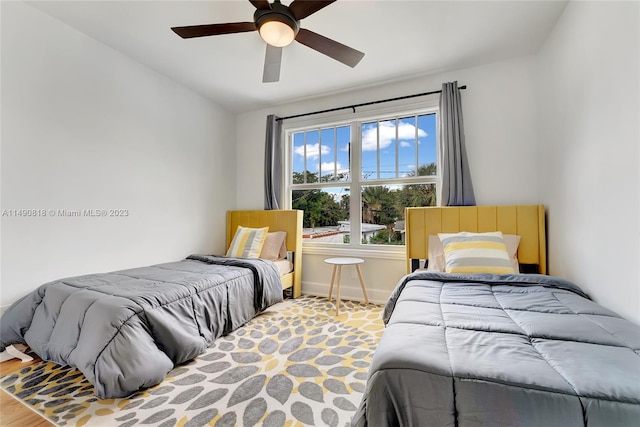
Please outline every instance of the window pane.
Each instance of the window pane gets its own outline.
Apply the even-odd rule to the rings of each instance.
[[[297,184],[305,183],[304,182],[305,158],[304,153],[304,133],[300,132],[301,133],[295,133],[292,138],[293,142],[292,167],[292,183]]]
[[[335,181],[335,147],[334,128],[327,129],[323,129],[320,134],[321,138],[321,144],[322,148],[320,151],[320,174],[322,182]]]
[[[336,133],[337,133],[337,146],[336,153],[338,174],[337,181],[350,181],[350,158],[351,136],[351,130],[350,126],[337,127]]]
[[[378,139],[378,125],[376,121],[371,123],[364,123],[361,128],[362,130],[362,149],[361,147],[362,155],[362,180],[373,179],[377,179],[378,177],[377,161]]]
[[[362,244],[375,243],[380,239],[388,239],[390,227],[392,227],[399,214],[395,205],[395,195],[389,186],[363,186],[361,192],[362,204]]]
[[[436,189],[435,184],[412,184],[406,185],[363,186],[361,190],[362,202],[362,234],[361,238],[362,244],[404,245],[404,208],[418,206],[436,206]]]
[[[396,120],[379,121],[379,178],[385,179],[392,178],[396,178]]]
[[[418,117],[418,174],[420,176],[432,176],[437,174],[436,165],[436,114],[427,114]]]
[[[319,161],[321,149],[319,142],[319,136],[320,134],[318,130],[305,132],[306,163],[306,183],[312,183],[318,182]]]
[[[303,240],[308,241],[326,243],[344,244],[349,243],[349,190],[347,186],[338,188],[330,188],[292,191],[292,209],[300,209],[304,211],[303,220]]]
[[[399,175],[400,177],[415,176],[417,163],[416,156],[416,121],[415,117],[407,117],[398,120],[398,131]]]

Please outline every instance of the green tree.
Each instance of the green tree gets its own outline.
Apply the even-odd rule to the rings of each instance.
[[[343,207],[344,200],[337,202],[332,195],[319,189],[310,189],[306,190],[296,190],[292,191],[292,208],[303,210],[303,226],[307,228],[313,228],[323,226],[336,226],[339,220],[344,220],[348,218],[348,202],[346,211]],[[305,177],[307,183],[314,183],[318,182],[318,174],[312,172],[293,172],[293,183],[296,184],[304,183]],[[342,199],[349,197],[343,195]]]
[[[401,237],[398,233],[394,233],[393,230],[386,229],[380,231],[370,238],[370,243],[375,244],[384,244],[399,245],[403,244]]]
[[[346,214],[347,219],[349,217],[350,207],[350,195],[348,194],[343,194],[340,201],[340,207]]]
[[[333,197],[329,194],[317,189],[309,190],[294,190],[292,193],[292,209],[300,209],[304,211],[303,220],[303,226],[307,228],[314,228],[317,226],[331,226],[336,225],[339,220],[342,220],[344,215],[340,207],[340,204],[335,201]]]
[[[367,186],[362,190],[363,213],[363,222],[375,224],[388,224],[393,222],[397,215],[395,205],[395,192],[392,192],[388,187],[382,186]]]
[[[435,176],[437,173],[437,168],[436,163],[430,163],[428,164],[420,165],[417,172],[417,176]],[[416,176],[415,172],[411,172],[408,176]]]
[[[385,186],[368,186],[363,189],[362,193],[363,213],[362,211],[363,222],[384,225],[388,228],[377,233],[369,239],[371,243],[384,243],[388,244],[397,241],[396,233],[393,233],[393,227],[396,220],[399,216],[397,198],[399,193],[395,190],[391,190]]]
[[[314,183],[318,182],[318,173],[314,173],[307,171],[303,172],[293,172],[293,184]],[[305,179],[305,173],[306,175],[306,182]]]
[[[362,211],[362,218],[363,222],[372,224],[376,223],[376,213],[382,210],[382,201],[385,191],[385,187],[379,186],[370,186],[364,188],[361,194],[363,206]]]
[[[434,184],[410,184],[404,186],[399,192],[397,199],[396,207],[399,214],[399,218],[404,218],[404,211],[405,207],[429,206],[436,206],[436,189]],[[416,172],[411,172],[408,176],[432,176],[436,174],[436,163],[429,163],[431,164],[421,165]]]
[[[302,172],[295,172],[294,170],[292,183],[295,184],[311,183],[324,182],[343,181],[347,175],[346,173],[339,173],[336,175],[332,174],[328,174],[324,175],[319,178],[317,172],[312,172],[308,171]],[[306,182],[305,179],[305,173],[306,175]]]

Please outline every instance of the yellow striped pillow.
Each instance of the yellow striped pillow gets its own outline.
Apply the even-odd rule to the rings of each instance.
[[[479,273],[502,274],[514,274],[514,270],[501,232],[477,233],[462,232],[454,234],[438,233],[443,246],[445,258],[445,271],[449,273]]]
[[[269,227],[259,228],[250,228],[238,226],[237,230],[226,254],[227,257],[246,258],[258,258],[263,246]]]

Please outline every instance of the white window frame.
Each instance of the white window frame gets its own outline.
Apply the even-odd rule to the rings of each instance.
[[[350,181],[323,184],[322,187],[350,187],[358,190],[364,185],[377,185],[398,184],[398,178],[386,179],[373,179],[363,180],[361,174],[361,139],[362,135],[361,124],[376,121],[382,121],[395,117],[416,116],[435,113],[437,118],[439,111],[438,100],[433,100],[429,102],[415,103],[406,103],[401,105],[372,108],[356,112],[348,111],[329,115],[313,116],[285,120],[283,124],[283,137],[284,157],[283,162],[284,206],[291,209],[292,179],[292,165],[293,153],[291,139],[293,134],[315,128],[350,126],[353,131],[350,165]],[[358,240],[349,244],[335,244],[316,242],[303,242],[303,253],[325,255],[358,256],[385,259],[405,259],[405,246],[391,245],[363,244]],[[439,136],[436,145],[436,159],[438,175],[434,178],[428,177],[418,177],[404,181],[404,185],[413,181],[419,183],[435,183],[437,191],[437,204],[440,204],[441,169]],[[350,198],[350,219],[350,236],[361,236],[362,213],[361,204],[355,203]],[[438,119],[435,132],[440,132]],[[313,188],[317,188],[314,182]],[[357,221],[352,220],[357,217]]]

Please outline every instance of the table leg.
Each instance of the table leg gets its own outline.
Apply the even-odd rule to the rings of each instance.
[[[335,275],[336,273],[337,265],[334,265],[333,267],[331,279],[329,292],[328,296],[328,300],[331,301],[333,288],[334,284]]]
[[[340,302],[340,297],[341,277],[341,265],[338,265],[337,272],[337,285],[336,306],[336,316],[340,315],[339,314]]]
[[[355,266],[363,293],[366,305],[367,304],[369,304],[368,298],[366,290],[361,272],[361,270],[358,264],[355,265]]]

